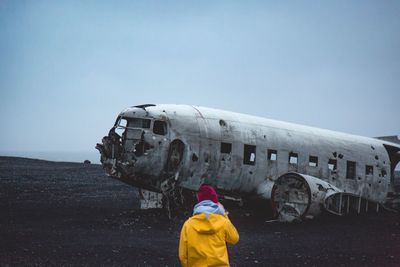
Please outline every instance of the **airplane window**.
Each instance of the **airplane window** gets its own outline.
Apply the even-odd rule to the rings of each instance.
[[[289,155],[289,163],[292,164],[298,164],[298,154],[296,153],[290,152]]]
[[[161,121],[158,120],[154,121],[153,132],[154,133],[160,135],[165,135],[167,131],[167,126],[165,121]]]
[[[356,175],[356,162],[352,161],[347,161],[347,165],[346,176],[347,179],[355,179]]]
[[[275,161],[277,160],[277,150],[268,149],[267,151],[268,155],[266,156],[268,156],[268,160]]]
[[[128,123],[127,127],[134,128],[143,128],[147,129],[150,128],[150,121],[149,119],[135,118],[130,118],[129,120],[128,118]]]
[[[221,146],[220,151],[222,153],[230,154],[232,149],[232,145],[231,143],[227,143],[221,142]]]
[[[318,165],[318,157],[314,156],[309,156],[309,166],[313,167],[317,167]]]
[[[122,136],[124,132],[127,125],[127,120],[124,118],[120,118],[116,124],[117,128],[116,126],[115,132],[121,136]]]
[[[256,146],[252,145],[246,145],[245,143],[244,148],[244,153],[243,164],[250,165],[255,165],[256,157]]]
[[[329,170],[334,171],[338,170],[337,169],[337,160],[333,159],[329,159],[328,164],[328,166]]]
[[[369,165],[366,165],[366,172],[365,170],[366,174],[367,175],[373,175],[373,166]]]

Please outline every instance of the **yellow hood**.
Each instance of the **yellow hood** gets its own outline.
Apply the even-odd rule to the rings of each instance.
[[[203,214],[197,214],[192,217],[194,230],[200,234],[213,234],[219,231],[224,225],[224,220],[221,220],[224,216],[216,214],[207,214],[201,213]]]

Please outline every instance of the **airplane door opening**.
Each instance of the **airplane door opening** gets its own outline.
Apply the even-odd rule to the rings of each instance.
[[[400,192],[399,170],[400,168],[399,166],[400,162],[400,149],[397,147],[392,146],[384,144],[384,146],[388,153],[390,159],[391,165],[391,172],[390,183],[391,185],[395,191]]]
[[[393,180],[394,188],[395,192],[400,192],[400,163],[399,161],[395,167],[393,176]]]

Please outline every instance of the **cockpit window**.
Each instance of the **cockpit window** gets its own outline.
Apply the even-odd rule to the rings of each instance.
[[[118,117],[118,118],[115,124],[116,128],[115,126],[115,131],[118,135],[122,136],[123,132],[124,132],[126,127],[127,127],[127,120],[124,118]]]
[[[130,128],[140,128],[149,129],[150,127],[150,119],[134,118],[129,118],[127,127]]]
[[[127,120],[125,118],[121,118],[118,122],[118,125],[116,126],[124,128],[127,127]]]
[[[158,120],[154,121],[153,132],[156,134],[161,135],[165,135],[167,131],[167,126],[165,121],[161,121]]]
[[[137,129],[138,128],[145,129],[149,129],[150,127],[151,121],[150,119],[134,118],[128,118],[118,117],[118,118],[115,125],[115,129],[116,133],[122,136],[125,131],[126,128],[133,128]]]

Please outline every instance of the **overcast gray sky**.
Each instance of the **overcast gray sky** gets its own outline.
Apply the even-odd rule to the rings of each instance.
[[[400,1],[76,1],[0,1],[0,120],[1,126],[0,151],[17,151],[21,152],[44,151],[94,152],[94,147],[108,131],[120,111],[126,107],[144,103],[179,103],[212,107],[366,136],[376,136],[400,134],[399,104],[400,98]]]

